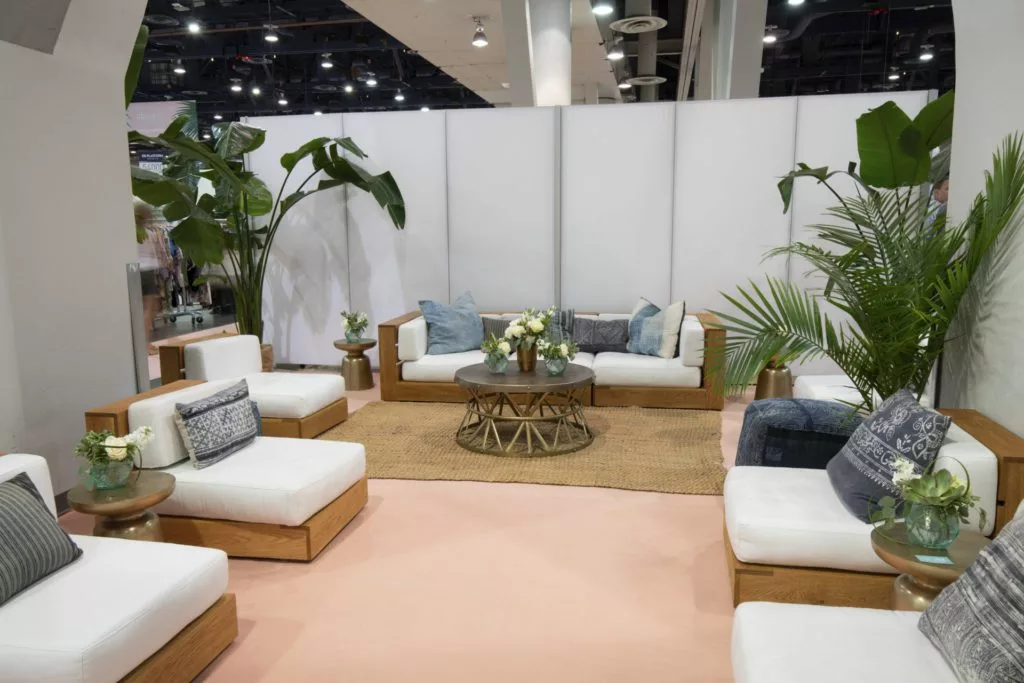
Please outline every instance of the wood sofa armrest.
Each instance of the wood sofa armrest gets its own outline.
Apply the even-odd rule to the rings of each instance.
[[[129,406],[138,401],[204,383],[202,380],[179,380],[109,404],[88,410],[85,414],[85,430],[90,431],[109,431],[116,436],[126,435],[130,431],[128,423],[128,412]]]
[[[702,385],[707,391],[708,408],[720,410],[724,408],[725,390],[725,353],[726,331],[720,324],[718,317],[709,311],[700,311],[695,314],[704,329],[704,359]]]
[[[421,312],[416,310],[378,324],[379,375],[382,401],[397,401],[397,384],[400,380],[400,363],[397,350],[399,326],[421,316]]]

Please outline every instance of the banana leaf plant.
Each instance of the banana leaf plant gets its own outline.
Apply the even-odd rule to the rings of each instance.
[[[187,257],[200,266],[212,264],[221,268],[221,274],[206,277],[224,280],[234,292],[238,332],[263,337],[262,297],[269,256],[275,238],[288,212],[308,196],[346,184],[371,194],[386,211],[396,229],[405,228],[405,209],[403,197],[390,171],[374,175],[346,157],[345,153],[362,160],[368,156],[349,138],[316,138],[280,158],[286,174],[276,198],[257,176],[244,168],[243,155],[259,148],[265,141],[265,130],[236,122],[216,125],[211,145],[195,140],[184,130],[188,117],[178,117],[160,136],[150,137],[132,131],[130,140],[169,149],[165,175],[132,168],[133,193],[142,200],[161,209],[167,221],[179,221],[169,235]],[[310,158],[313,170],[286,196],[285,191],[300,161]],[[194,173],[212,182],[214,193],[200,193],[191,179]]]
[[[827,212],[828,223],[811,226],[814,238],[769,251],[766,257],[800,257],[826,281],[822,290],[809,291],[802,284],[769,277],[765,286],[752,282],[725,297],[735,311],[717,313],[728,333],[726,344],[712,352],[726,354],[725,384],[731,393],[741,393],[773,357],[784,350],[803,360],[828,357],[842,369],[861,396],[860,409],[872,410],[876,395],[884,399],[905,386],[920,396],[952,330],[964,329],[964,322],[989,276],[991,262],[1007,249],[1020,226],[1019,210],[1024,196],[1024,154],[1020,135],[1005,139],[966,218],[957,225],[947,225],[945,214],[930,214],[927,195],[918,186],[928,179],[933,150],[947,145],[952,133],[953,93],[949,93],[926,106],[913,121],[891,101],[859,117],[857,124],[860,172],[852,162],[844,172],[801,164],[778,184],[785,211],[789,209],[795,178],[812,177],[834,194],[839,204]],[[831,182],[839,174],[851,177],[857,190],[855,196],[843,197]],[[846,314],[850,322],[835,322],[826,303]]]

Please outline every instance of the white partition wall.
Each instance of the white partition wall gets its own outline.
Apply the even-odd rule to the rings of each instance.
[[[342,121],[344,136],[351,137],[370,158],[358,162],[375,174],[389,169],[401,189],[406,205],[407,222],[404,231],[396,230],[387,214],[371,195],[355,190],[348,190],[348,239],[350,304],[353,309],[366,312],[370,319],[369,335],[376,337],[376,324],[417,308],[420,299],[447,301],[449,293],[445,167],[444,112],[403,112],[343,114]],[[375,349],[368,354],[376,366]]]
[[[718,100],[688,103],[676,109],[675,168],[675,195],[672,262],[672,300],[685,300],[689,311],[708,309],[727,311],[731,308],[718,292],[735,293],[735,287],[756,274],[787,278],[787,259],[778,257],[762,263],[765,251],[789,244],[791,217],[784,214],[776,185],[778,177],[792,170],[796,122],[796,98],[775,98],[763,100]]]
[[[562,306],[590,311],[629,312],[642,295],[660,306],[667,305],[670,294],[673,186],[673,144],[676,104],[669,103],[566,107],[562,111],[561,205]]]
[[[555,196],[556,190],[556,108],[513,108],[447,111],[447,156],[449,239],[452,299],[469,290],[481,309],[520,309],[527,306],[546,307],[556,302]]]
[[[303,200],[290,210],[275,239],[269,262],[263,295],[264,341],[274,345],[275,360],[282,363],[338,364],[338,353],[331,342],[340,337],[339,312],[349,307],[349,284],[345,190],[337,187]],[[281,156],[296,149],[309,140],[319,136],[336,137],[341,136],[341,115],[281,117],[253,117],[247,123],[268,129],[265,145],[249,155],[249,165],[265,182],[276,197],[286,172],[280,165]],[[308,158],[295,167],[285,191],[286,195],[296,189],[313,169]]]

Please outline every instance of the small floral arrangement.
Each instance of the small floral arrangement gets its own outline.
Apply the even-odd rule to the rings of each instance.
[[[360,338],[368,326],[369,322],[368,317],[365,312],[350,312],[344,311],[341,313],[342,319],[342,329],[347,337]]]
[[[976,506],[980,498],[971,492],[969,473],[958,460],[967,478],[963,479],[944,469],[935,471],[935,461],[925,470],[921,471],[913,461],[898,456],[893,464],[894,470],[892,480],[902,494],[905,503],[930,506],[936,509],[943,517],[967,523],[970,510]],[[870,520],[885,529],[891,528],[898,517],[905,516],[905,510],[901,510],[902,505],[889,495],[878,501],[878,509],[871,513]],[[984,528],[987,518],[985,509],[979,509],[979,528]]]
[[[539,355],[546,360],[560,359],[573,360],[578,352],[578,346],[570,339],[558,341],[551,341],[547,339],[538,339],[537,346]]]
[[[99,432],[91,431],[85,434],[76,447],[75,453],[85,459],[91,464],[105,464],[112,461],[119,462],[139,455],[141,460],[142,450],[153,440],[153,430],[148,426],[143,426],[123,437],[114,436],[111,432],[106,430]]]
[[[556,309],[552,307],[544,311],[538,311],[532,308],[525,310],[518,319],[514,320],[507,328],[504,337],[515,346],[525,349],[529,349],[541,339],[549,328]]]
[[[512,347],[509,341],[503,338],[499,338],[492,334],[488,339],[484,340],[481,346],[481,350],[488,356],[502,358],[508,358],[512,351]]]

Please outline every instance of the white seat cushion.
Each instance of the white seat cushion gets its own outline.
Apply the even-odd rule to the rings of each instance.
[[[595,376],[595,384],[603,386],[613,385],[628,386],[659,386],[695,388],[700,386],[701,378],[701,368],[681,365],[679,358],[670,359],[629,353],[604,352],[597,354],[593,364]]]
[[[153,509],[160,514],[295,526],[300,525],[362,478],[366,471],[364,446],[356,443],[272,437],[258,437],[253,444],[209,467],[197,470],[187,461],[165,470],[176,477],[176,488],[170,497]]]
[[[859,404],[863,399],[848,377],[844,375],[800,375],[794,380],[793,391],[794,398],[839,401],[855,404]]]
[[[441,382],[453,382],[455,372],[463,367],[484,362],[485,354],[478,349],[465,352],[446,354],[425,355],[417,361],[407,361],[402,364],[402,379],[406,381]]]
[[[301,418],[311,415],[342,398],[345,391],[344,379],[339,375],[319,373],[272,372],[268,373],[259,372],[244,376],[249,388],[250,396],[257,404],[261,416],[277,418]]]
[[[180,390],[159,395],[138,401],[130,405],[128,411],[129,429],[134,430],[145,425],[152,427],[154,439],[142,454],[142,465],[146,468],[163,468],[189,457],[181,438],[174,417],[176,403],[189,403],[211,395],[234,384],[230,379],[207,382]]]
[[[898,681],[902,683],[955,683],[957,679],[940,654],[917,628],[919,613],[857,608],[754,602],[746,602],[737,607],[733,623],[732,644],[733,673],[736,683],[862,683],[866,681]]]
[[[23,472],[27,474],[53,516],[57,516],[52,484],[49,474],[47,461],[43,457],[29,454],[9,454],[0,458],[0,482],[6,481]]]
[[[71,536],[84,552],[78,560],[30,587],[0,607],[0,682],[26,681],[108,683],[119,680],[134,669],[212,605],[227,589],[228,563],[224,551],[188,546],[85,536]]]
[[[259,338],[254,335],[233,335],[185,345],[184,351],[185,374],[188,379],[215,380],[235,378],[262,371],[262,361]]]
[[[896,573],[875,554],[870,543],[871,525],[862,522],[847,511],[833,491],[826,470],[768,467],[738,466],[728,472],[724,487],[726,525],[733,552],[739,560],[749,563],[838,569],[879,573]]]
[[[596,357],[595,354],[583,352],[578,352],[575,357],[570,363],[580,365],[584,367],[592,368]]]

